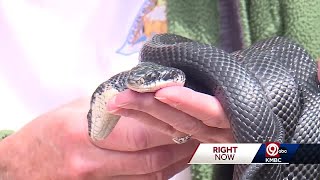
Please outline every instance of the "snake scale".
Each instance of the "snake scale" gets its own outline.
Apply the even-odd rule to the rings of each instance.
[[[99,140],[108,136],[120,117],[106,113],[106,104],[108,99],[126,88],[129,83],[132,88],[134,82],[148,85],[143,91],[149,90],[151,85],[150,78],[164,78],[169,79],[168,75],[161,74],[161,67],[155,66],[152,73],[147,74],[149,80],[141,79],[143,72],[154,63],[167,67],[178,68],[170,71],[171,78],[169,83],[174,84],[178,81],[186,80],[186,86],[198,91],[215,96],[220,102],[229,118],[235,140],[239,143],[261,143],[275,141],[282,143],[290,143],[313,144],[320,143],[320,84],[317,78],[317,67],[315,62],[309,54],[302,46],[286,37],[275,37],[260,41],[245,49],[231,53],[226,52],[208,44],[200,43],[178,35],[170,34],[158,34],[144,44],[140,52],[140,63],[138,67],[143,71],[135,72],[137,76],[128,80],[128,77],[135,73],[131,71],[123,72],[114,76],[99,86],[92,96],[91,107],[88,114],[89,134],[92,139]],[[310,165],[295,164],[285,165],[273,165],[251,164],[249,165],[235,165],[233,171],[233,179],[320,179],[320,165],[316,164]],[[178,76],[180,69],[186,75]]]

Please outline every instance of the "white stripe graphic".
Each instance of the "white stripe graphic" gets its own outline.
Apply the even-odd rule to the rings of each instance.
[[[200,144],[196,151],[189,163],[190,164],[250,164],[253,160],[261,145],[261,144],[240,144],[233,143],[235,144]]]

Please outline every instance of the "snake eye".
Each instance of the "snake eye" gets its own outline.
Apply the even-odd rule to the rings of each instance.
[[[147,74],[146,77],[148,80],[153,80],[157,78],[158,76],[159,78],[159,73],[155,72],[151,72]]]

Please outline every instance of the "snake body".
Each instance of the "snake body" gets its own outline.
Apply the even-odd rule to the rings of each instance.
[[[229,119],[236,143],[261,143],[275,141],[282,143],[306,143],[311,144],[320,143],[320,85],[317,79],[317,67],[315,62],[303,47],[288,38],[282,37],[275,37],[258,42],[247,48],[233,53],[228,53],[213,46],[191,40],[181,36],[170,34],[156,35],[144,45],[140,53],[141,68],[145,62],[149,67],[151,62],[162,66],[174,68],[174,72],[169,84],[174,84],[178,83],[186,78],[186,86],[198,91],[213,95],[219,100]],[[132,71],[128,71],[119,74],[101,84],[93,94],[88,119],[90,137],[97,140],[102,139],[109,134],[115,125],[119,117],[105,112],[105,103],[109,98],[128,87],[129,77]],[[320,179],[320,168],[319,164],[309,165],[292,164],[288,165],[273,165],[251,164],[249,165],[235,165],[233,173],[233,179]],[[175,69],[183,71],[186,75],[176,76],[181,73]]]

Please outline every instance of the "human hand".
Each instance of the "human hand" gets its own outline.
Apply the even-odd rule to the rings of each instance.
[[[155,93],[137,93],[130,90],[127,90],[119,94],[109,103],[108,110],[115,114],[136,119],[172,137],[179,137],[188,134],[192,135],[192,138],[196,139],[202,142],[213,143],[230,143],[234,141],[228,120],[219,102],[215,97],[200,93],[184,87],[174,86],[172,87],[167,87],[159,90]]]
[[[124,179],[128,180],[141,179],[167,179],[188,166],[187,163],[199,142],[191,141],[182,145],[173,144],[170,137],[152,129],[133,119],[125,118],[121,118],[114,131],[100,144],[104,148],[100,148],[91,143],[88,134],[86,115],[89,108],[89,99],[80,99],[41,116],[37,118],[28,124],[19,131],[0,142],[0,179],[91,179]]]

